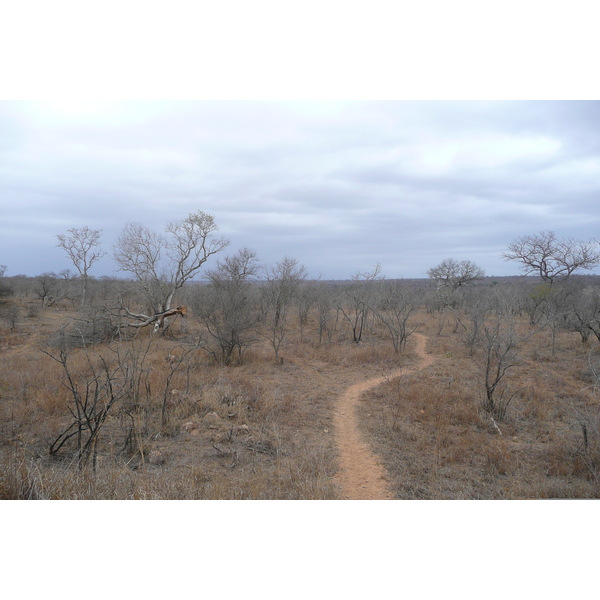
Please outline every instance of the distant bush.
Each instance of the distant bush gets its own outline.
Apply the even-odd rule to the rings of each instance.
[[[47,342],[49,346],[65,350],[94,345],[110,341],[114,337],[117,332],[117,328],[112,322],[110,316],[100,313],[95,313],[81,319],[74,321],[54,332],[50,335]]]
[[[12,295],[13,295],[14,291],[1,277],[0,279],[0,302],[1,302],[6,298]]]

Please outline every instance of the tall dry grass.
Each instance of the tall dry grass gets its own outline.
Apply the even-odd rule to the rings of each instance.
[[[480,365],[461,340],[460,332],[430,321],[428,347],[437,359],[431,367],[385,384],[364,396],[359,412],[366,431],[390,474],[393,491],[397,498],[450,499],[561,498],[600,497],[600,471],[598,398],[585,382],[588,349],[582,346],[574,333],[560,331],[555,341],[554,354],[549,348],[549,332],[542,331],[530,338],[520,347],[518,363],[508,376],[511,386],[519,391],[507,411],[506,417],[499,421],[482,409],[483,389]],[[529,324],[520,321],[519,326],[525,332]]]
[[[0,337],[0,498],[81,499],[331,499],[339,496],[333,480],[337,467],[332,415],[338,396],[353,383],[418,364],[411,337],[405,352],[396,355],[390,342],[376,326],[365,331],[362,344],[353,344],[342,326],[320,340],[314,312],[300,334],[299,323],[292,323],[276,363],[267,341],[249,348],[242,366],[218,367],[202,349],[189,348],[199,325],[191,319],[185,331],[177,329],[167,337],[155,337],[144,331],[133,339],[71,350],[70,365],[78,381],[85,381],[102,356],[113,365],[122,359],[137,383],[106,421],[98,440],[98,467],[77,469],[72,445],[51,458],[47,447],[71,421],[71,401],[60,365],[39,350],[57,328],[77,315],[68,311],[43,309],[9,332],[5,326]],[[600,463],[596,381],[589,367],[593,346],[583,347],[575,334],[560,330],[551,349],[551,331],[542,330],[519,349],[519,363],[510,374],[510,384],[519,390],[503,421],[494,420],[482,408],[481,372],[459,328],[447,315],[419,313],[420,331],[428,337],[427,349],[437,360],[428,368],[390,381],[365,396],[359,412],[365,433],[387,468],[396,498],[538,498],[599,497],[598,470]],[[172,370],[184,352],[188,352],[177,369]],[[518,326],[524,333],[529,325],[523,320]]]
[[[83,387],[103,359],[112,367],[119,366],[135,384],[104,424],[98,442],[98,460],[95,470],[86,465],[77,469],[74,444],[67,444],[54,456],[48,456],[48,446],[72,420],[73,400],[65,386],[66,374],[58,363],[42,351],[55,353],[59,350],[43,343],[51,338],[53,330],[49,327],[46,335],[11,343],[0,364],[0,380],[2,425],[0,497],[7,499],[132,499],[136,498],[195,499],[286,499],[335,498],[336,490],[331,478],[336,470],[331,437],[321,431],[315,436],[306,412],[320,411],[314,422],[329,424],[325,405],[310,401],[306,405],[294,391],[304,357],[289,344],[286,363],[275,365],[267,345],[252,349],[244,366],[224,368],[214,364],[202,350],[191,347],[178,331],[173,337],[155,337],[144,331],[133,339],[70,349],[68,363],[71,378]],[[172,370],[183,351],[187,353],[179,368]],[[48,313],[42,310],[37,317],[41,325]],[[66,313],[59,315],[66,320],[75,316]]]

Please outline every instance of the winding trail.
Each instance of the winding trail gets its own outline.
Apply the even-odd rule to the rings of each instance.
[[[425,352],[427,339],[424,335],[415,333],[416,345],[416,352],[420,359],[419,364],[411,369],[400,369],[379,377],[369,379],[349,387],[339,398],[334,414],[333,422],[339,454],[340,469],[335,479],[342,490],[342,498],[354,500],[389,499],[393,498],[387,484],[386,471],[363,437],[359,429],[356,409],[361,395],[368,390],[396,377],[425,368],[434,362],[434,358]]]

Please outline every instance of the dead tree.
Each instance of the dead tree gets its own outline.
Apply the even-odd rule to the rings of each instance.
[[[82,469],[92,458],[92,468],[96,470],[97,445],[101,430],[111,410],[127,393],[126,377],[119,364],[113,369],[104,358],[100,357],[100,368],[93,366],[90,356],[86,353],[89,376],[76,376],[69,363],[69,355],[67,351],[60,349],[58,357],[46,351],[42,351],[62,366],[65,378],[63,384],[69,392],[73,402],[67,407],[72,418],[71,423],[54,440],[50,445],[49,450],[50,455],[56,455],[59,451],[70,439],[75,438],[77,450],[77,466]]]
[[[213,235],[218,228],[212,216],[198,210],[179,222],[167,224],[165,235],[160,235],[137,223],[130,223],[125,227],[118,240],[114,250],[114,257],[121,270],[133,274],[138,286],[145,298],[148,308],[148,312],[134,311],[124,308],[122,314],[127,318],[133,319],[134,326],[143,327],[153,323],[155,332],[166,325],[176,292],[195,276],[210,257],[227,247],[228,241],[222,238],[217,239]]]
[[[183,318],[187,318],[187,307],[180,306],[158,313],[149,316],[143,313],[135,313],[123,306],[119,310],[119,315],[128,319],[119,325],[120,328],[132,328],[139,329],[154,324],[154,332],[164,327],[165,319],[178,315]]]

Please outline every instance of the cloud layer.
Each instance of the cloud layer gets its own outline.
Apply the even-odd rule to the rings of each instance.
[[[589,238],[599,237],[600,138],[597,134],[600,112],[600,102],[443,102],[439,101],[323,102],[230,101],[50,103],[0,101],[0,263],[8,265],[7,275],[31,275],[73,267],[57,245],[55,235],[83,225],[103,230],[104,245],[108,252],[126,222],[140,222],[157,231],[199,209],[214,215],[222,234],[231,240],[230,252],[245,246],[255,249],[263,262],[271,264],[288,254],[307,266],[311,276],[343,280],[380,262],[387,277],[424,277],[427,269],[446,258],[473,260],[491,275],[518,274],[517,265],[504,262],[500,256],[514,237],[552,229],[561,237]],[[108,255],[93,270],[94,275],[116,275],[116,266]]]

